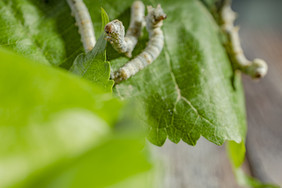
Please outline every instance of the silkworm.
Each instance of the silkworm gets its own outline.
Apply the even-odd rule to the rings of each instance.
[[[96,42],[94,30],[90,15],[88,10],[86,6],[83,1],[84,0],[67,0],[67,1],[76,20],[76,24],[78,25],[80,36],[81,34],[81,40],[83,44],[85,52],[87,52],[91,51],[94,47]]]
[[[125,54],[128,57],[132,57],[132,52],[136,45],[141,34],[142,30],[144,26],[144,17],[145,9],[144,4],[140,1],[136,1],[132,4],[131,9],[131,18],[130,25],[127,31],[126,36],[125,34],[125,30],[123,24],[119,20],[115,20],[109,23],[105,26],[106,38],[112,45],[113,47],[117,52]]]
[[[238,69],[245,73],[253,78],[261,78],[265,76],[267,72],[268,67],[265,61],[261,59],[255,59],[252,61],[248,60],[245,56],[241,46],[239,35],[239,28],[238,26],[234,26],[234,22],[236,18],[236,14],[231,8],[231,1],[229,0],[225,0],[224,4],[221,11],[221,20],[223,23],[222,27],[226,34],[228,39],[227,50],[229,54],[231,60],[233,64],[235,69]]]
[[[149,34],[149,41],[147,46],[143,52],[127,63],[117,71],[113,73],[112,78],[116,82],[114,83],[118,83],[131,77],[150,64],[158,57],[162,50],[164,45],[164,37],[162,29],[161,31],[161,27],[163,24],[163,20],[167,17],[160,5],[158,5],[156,9],[151,6],[147,6],[148,12],[148,14],[146,18],[146,28]]]

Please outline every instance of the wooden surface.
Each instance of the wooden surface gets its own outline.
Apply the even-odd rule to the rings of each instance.
[[[269,66],[269,71],[267,76],[262,81],[255,83],[249,79],[244,79],[248,117],[248,123],[249,127],[247,141],[247,156],[249,160],[252,172],[255,177],[267,182],[274,182],[282,186],[282,34],[276,31],[276,32],[270,30],[260,31],[249,30],[242,30],[241,35],[244,46],[250,58],[260,57],[266,60]]]
[[[250,170],[253,175],[263,181],[276,183],[282,186],[282,34],[269,30],[261,31],[244,29],[240,32],[243,46],[249,58],[252,59],[258,57],[265,59],[269,65],[269,70],[268,75],[261,81],[255,82],[244,75],[244,82],[249,130],[247,140],[247,158],[249,165],[246,170]],[[196,147],[191,147],[184,143],[175,144],[168,142],[161,148],[153,146],[153,150],[164,160],[165,167],[161,175],[162,178],[160,187],[165,188],[235,188],[239,187],[236,182],[233,175],[232,170],[225,152],[225,146],[219,147],[201,138]]]
[[[219,147],[213,144],[202,138],[198,142],[196,147],[189,146],[185,143],[182,142],[178,144],[167,142],[163,147],[159,148],[155,146],[154,150],[158,152],[159,156],[163,161],[164,169],[160,175],[160,187],[165,188],[238,188],[234,176],[232,172],[231,166],[226,155],[224,146]]]

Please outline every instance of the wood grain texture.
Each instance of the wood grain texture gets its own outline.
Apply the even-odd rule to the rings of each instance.
[[[247,78],[244,79],[245,92],[246,98],[248,122],[249,129],[247,139],[247,156],[250,162],[251,169],[254,176],[265,182],[274,182],[282,187],[282,34],[274,30],[255,30],[244,27],[245,29],[241,31],[241,36],[245,50],[250,58],[259,57],[263,58],[268,62],[269,70],[268,74],[264,79],[257,83]]]
[[[239,187],[236,182],[228,159],[226,155],[225,148],[224,146],[217,146],[209,142],[202,137],[198,142],[196,147],[189,146],[185,143],[181,142],[177,144],[172,143],[168,140],[163,147],[152,146],[154,150],[163,162],[164,168],[160,175],[160,187],[165,188],[233,188],[237,188]]]

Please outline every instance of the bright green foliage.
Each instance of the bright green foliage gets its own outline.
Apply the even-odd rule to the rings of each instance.
[[[116,122],[122,105],[119,101],[87,81],[78,78],[63,71],[39,64],[4,50],[0,50],[0,105],[0,187],[82,187],[103,187],[117,183],[133,175],[147,171],[150,167],[145,155],[140,152],[144,146],[143,140],[136,137],[114,137],[109,128]]]
[[[140,151],[140,149],[145,146],[138,139],[131,137],[113,137],[108,135],[110,138],[94,147],[82,154],[72,159],[64,159],[64,161],[56,164],[43,173],[41,172],[40,176],[33,176],[31,181],[30,181],[24,186],[29,187],[37,187],[46,188],[51,186],[55,188],[59,187],[62,188],[94,188],[92,187],[103,188],[109,186],[113,186],[124,181],[130,180],[132,175],[139,174],[143,175],[146,172],[151,168],[151,164],[146,161],[146,157]],[[141,182],[144,181],[144,177],[143,177]]]
[[[155,62],[132,78],[120,84],[115,87],[115,93],[122,98],[132,98],[140,103],[140,110],[139,115],[148,129],[150,141],[157,145],[162,145],[165,141],[167,137],[174,142],[179,143],[180,139],[194,146],[201,135],[220,146],[225,140],[233,140],[236,142],[241,142],[245,136],[246,130],[244,101],[241,83],[239,76],[233,72],[232,68],[225,51],[220,42],[219,36],[219,29],[217,25],[210,14],[200,1],[192,0],[186,0],[176,1],[168,0],[162,2],[162,7],[169,17],[164,22],[165,46],[163,52]],[[116,1],[107,4],[106,2],[102,5],[107,9],[110,16],[121,20],[127,25],[129,21],[129,13],[130,2],[126,3],[123,0],[122,7],[120,1]],[[129,60],[123,57],[120,57],[108,49],[108,57],[115,70]],[[146,44],[148,35],[144,35],[137,47],[135,54],[139,52]]]
[[[245,155],[246,151],[245,144],[244,142],[238,143],[232,142],[234,141],[230,141],[227,143],[227,147],[229,158],[231,159],[232,163],[233,164],[235,168],[239,168],[243,163],[245,159]]]

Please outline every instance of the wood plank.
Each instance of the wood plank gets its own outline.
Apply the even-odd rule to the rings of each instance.
[[[266,182],[274,182],[282,186],[282,34],[273,30],[256,31],[256,30],[250,28],[244,27],[241,32],[241,36],[244,48],[247,50],[247,55],[251,58],[260,57],[266,60],[269,66],[269,71],[267,76],[263,80],[258,83],[254,83],[251,79],[245,77],[244,82],[246,97],[248,120],[249,127],[247,141],[247,154],[253,174],[256,177]]]
[[[177,144],[172,143],[168,140],[163,147],[151,146],[156,153],[162,160],[164,165],[164,168],[160,176],[160,187],[165,188],[233,188],[237,188],[239,187],[236,182],[234,176],[232,172],[231,166],[225,152],[225,146],[217,146],[211,143],[203,138],[201,138],[198,142],[197,146],[195,147],[190,146],[185,143],[181,142]]]

